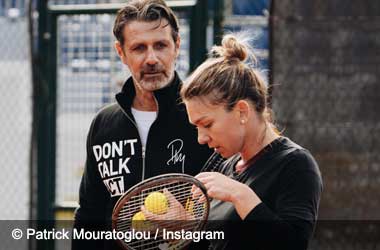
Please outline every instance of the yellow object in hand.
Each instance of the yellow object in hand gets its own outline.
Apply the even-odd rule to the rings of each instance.
[[[152,226],[150,222],[148,221],[146,221],[146,219],[143,213],[140,211],[141,212],[137,212],[132,218],[132,228],[134,228],[136,230],[141,231],[150,230]]]
[[[186,202],[185,207],[186,211],[187,211],[193,214],[194,205],[194,201],[190,198],[188,198]]]
[[[157,214],[163,214],[167,212],[168,206],[168,202],[166,197],[165,194],[164,194],[160,192],[151,192],[146,198],[144,204],[146,209],[152,213]]]

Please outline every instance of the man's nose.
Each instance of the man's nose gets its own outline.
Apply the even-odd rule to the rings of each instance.
[[[149,65],[154,65],[158,63],[158,59],[156,53],[153,48],[149,48],[147,52],[146,63]]]
[[[201,144],[207,144],[209,142],[210,138],[208,135],[199,129],[198,130],[198,143]]]

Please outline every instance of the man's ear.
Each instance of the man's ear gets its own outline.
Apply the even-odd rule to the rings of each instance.
[[[115,41],[115,42],[114,46],[117,53],[123,63],[126,64],[126,55],[124,51],[120,42],[119,41]]]
[[[178,33],[176,42],[175,43],[176,54],[176,58],[178,57],[180,52],[180,48],[181,38],[179,33]]]

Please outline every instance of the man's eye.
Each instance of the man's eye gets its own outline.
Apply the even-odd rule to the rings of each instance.
[[[162,49],[166,47],[166,44],[162,43],[158,43],[157,45],[156,43],[156,48],[158,49]]]
[[[132,49],[135,51],[142,51],[144,48],[144,46],[140,45],[135,47]]]

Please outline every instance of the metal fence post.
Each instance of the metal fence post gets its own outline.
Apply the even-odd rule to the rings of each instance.
[[[205,58],[207,53],[207,36],[208,14],[208,1],[202,1],[197,1],[196,5],[194,6],[191,14],[190,33],[190,72],[194,70],[196,66],[200,64]]]
[[[48,13],[48,1],[42,0],[37,2],[38,20],[38,32],[35,57],[33,61],[33,125],[31,164],[31,189],[31,200],[32,206],[37,208],[31,210],[31,227],[38,229],[36,230],[51,229],[54,225],[54,215],[55,177],[55,114],[56,110],[55,67],[56,55],[55,42],[51,42],[53,28],[56,24],[56,20]],[[41,250],[54,249],[54,240],[47,240],[45,241],[36,241],[29,244],[30,249],[37,249]]]
[[[223,35],[224,17],[224,0],[215,0],[214,3],[214,8],[213,27],[213,32],[214,30],[213,37],[213,43],[216,44],[220,44]]]

